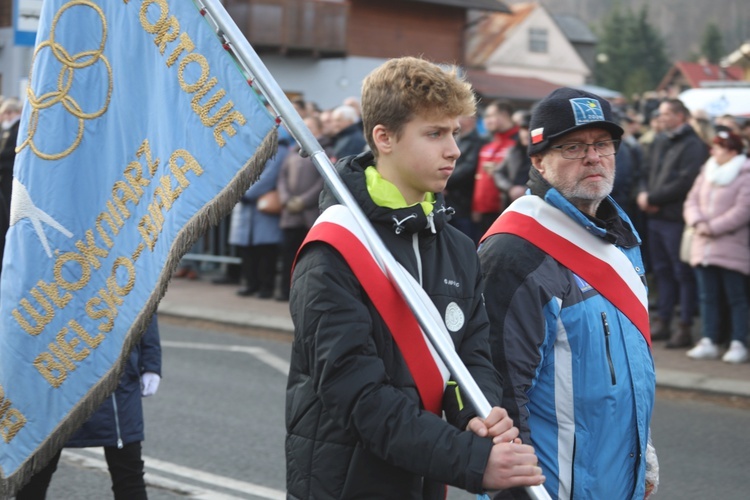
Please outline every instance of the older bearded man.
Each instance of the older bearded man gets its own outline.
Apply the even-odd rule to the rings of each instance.
[[[652,492],[658,478],[654,449],[649,444],[649,425],[654,404],[655,374],[651,353],[645,273],[639,247],[641,241],[627,215],[609,195],[615,180],[615,156],[623,131],[613,120],[609,103],[596,95],[564,87],[555,91],[539,103],[531,117],[531,141],[528,150],[533,166],[528,184],[531,194],[518,199],[500,216],[484,238],[479,251],[486,287],[484,295],[490,322],[493,361],[503,378],[503,405],[518,427],[523,441],[533,445],[546,478],[545,487],[553,498],[598,498],[641,499]],[[495,498],[509,498],[505,491]]]

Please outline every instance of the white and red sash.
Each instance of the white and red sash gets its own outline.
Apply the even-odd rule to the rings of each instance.
[[[618,248],[599,237],[593,235],[563,212],[536,196],[523,196],[510,205],[483,236],[482,241],[493,234],[504,233],[514,234],[526,240],[542,250],[588,283],[625,315],[642,334],[650,347],[651,341],[649,322],[647,290],[632,263]]]
[[[343,205],[334,205],[323,212],[309,232],[298,252],[308,243],[316,241],[325,242],[333,247],[341,254],[360,283],[390,331],[408,366],[425,409],[438,415],[442,415],[442,399],[449,375],[449,371],[425,335],[408,305],[375,258],[371,248],[364,234],[348,208]],[[423,300],[435,318],[440,318],[440,314],[424,291],[408,272],[403,272],[410,280],[412,292],[424,294],[427,300]],[[443,330],[444,335],[451,339],[447,330]]]

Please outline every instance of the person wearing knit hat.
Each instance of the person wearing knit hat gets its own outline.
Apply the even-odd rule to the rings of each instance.
[[[552,498],[595,498],[644,499],[654,492],[658,483],[658,462],[650,438],[650,422],[654,405],[655,375],[651,352],[645,272],[640,250],[641,240],[628,216],[611,197],[615,173],[615,156],[624,130],[616,122],[609,102],[595,94],[571,88],[559,88],[532,108],[528,154],[532,162],[527,194],[513,202],[486,233],[478,250],[485,280],[484,299],[490,319],[492,358],[503,379],[503,405],[519,429],[522,441],[535,447],[546,481],[544,485]],[[496,498],[515,498],[514,492],[502,492]]]
[[[532,113],[530,125],[531,143],[528,148],[529,156],[533,156],[549,148],[552,140],[577,130],[595,127],[608,131],[614,140],[619,140],[625,131],[615,122],[609,102],[588,92],[567,88],[561,88],[554,91],[547,97],[539,103]]]

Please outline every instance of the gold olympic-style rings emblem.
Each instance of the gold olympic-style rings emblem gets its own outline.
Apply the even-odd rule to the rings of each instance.
[[[33,92],[33,85],[29,85],[27,91],[28,103],[31,108],[26,139],[16,148],[19,152],[27,146],[39,157],[46,160],[58,160],[70,154],[79,146],[84,134],[84,122],[99,117],[107,111],[112,93],[113,82],[112,71],[109,61],[103,53],[107,37],[107,27],[105,15],[101,8],[90,0],[72,0],[60,8],[53,19],[51,25],[49,39],[42,42],[35,49],[31,64],[32,72],[28,80],[33,83],[33,67],[37,56],[44,48],[49,48],[54,56],[62,65],[57,81],[57,89],[38,96]],[[99,16],[102,26],[101,42],[96,50],[88,50],[72,55],[56,41],[56,30],[61,17],[65,11],[74,6],[84,6],[93,9]],[[60,153],[47,153],[40,150],[34,140],[38,125],[40,111],[51,107],[60,103],[69,114],[76,118],[78,122],[76,136],[72,144]],[[101,108],[88,114],[69,93],[73,83],[74,71],[94,65],[99,62],[103,63],[107,71],[108,85],[106,99]],[[45,133],[61,134],[61,130],[46,130]]]

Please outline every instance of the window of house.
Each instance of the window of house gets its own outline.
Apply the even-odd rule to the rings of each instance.
[[[546,28],[529,28],[529,48],[530,52],[541,53],[546,53],[548,50],[548,32]]]

